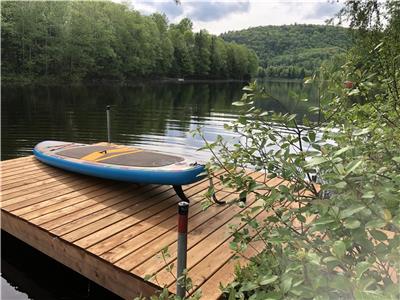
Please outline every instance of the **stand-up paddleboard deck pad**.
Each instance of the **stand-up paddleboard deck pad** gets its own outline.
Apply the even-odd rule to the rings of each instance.
[[[92,145],[54,141],[45,141],[36,145],[33,152],[37,159],[47,164],[67,170],[87,175],[110,179],[140,183],[179,185],[189,184],[198,181],[203,177],[198,175],[204,171],[204,166],[188,160],[183,157],[131,147],[106,143],[101,143]]]

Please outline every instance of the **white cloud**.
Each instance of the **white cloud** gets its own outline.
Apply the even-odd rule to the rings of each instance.
[[[214,34],[219,34],[231,30],[238,30],[256,26],[271,25],[278,25],[299,23],[316,24],[324,24],[326,19],[332,17],[340,9],[341,5],[336,2],[325,0],[291,0],[287,1],[257,0],[238,1],[218,0],[182,0],[180,5],[175,4],[175,0],[132,0],[128,2],[136,9],[145,14],[150,14],[156,12],[165,13],[171,22],[175,23],[180,21],[183,17],[189,17],[193,22],[195,32],[201,29],[205,29]]]

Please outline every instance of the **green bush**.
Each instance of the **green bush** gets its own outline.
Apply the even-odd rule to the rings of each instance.
[[[324,65],[316,76],[306,81],[320,86],[320,105],[311,110],[320,116],[317,122],[301,120],[295,115],[263,111],[258,108],[255,101],[266,94],[256,83],[247,86],[241,100],[233,103],[243,111],[237,121],[225,127],[240,137],[233,145],[220,138],[206,146],[215,154],[207,166],[210,173],[223,169],[227,172],[220,178],[225,186],[236,189],[242,197],[253,193],[259,202],[258,211],[268,211],[268,216],[260,222],[242,215],[247,225],[240,233],[236,233],[232,248],[240,253],[253,245],[254,241],[263,241],[265,250],[250,260],[248,267],[236,271],[236,280],[224,288],[228,299],[399,299],[400,291],[397,283],[400,267],[400,131],[399,127],[400,113],[400,2],[348,1],[340,15],[347,18],[360,35],[355,47],[348,53],[345,64],[340,66],[334,63]],[[256,182],[243,171],[250,166],[266,174],[263,182]],[[286,184],[270,185],[269,180],[282,177]],[[386,23],[381,24],[376,16],[385,13]]]

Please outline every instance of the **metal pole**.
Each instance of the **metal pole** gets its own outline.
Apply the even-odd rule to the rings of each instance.
[[[176,293],[179,298],[184,299],[186,294],[186,275],[184,275],[184,270],[186,269],[187,259],[187,239],[188,223],[188,219],[189,203],[181,201],[183,202],[179,202],[178,207],[179,220],[178,221],[178,238],[177,261],[177,284]]]
[[[108,143],[111,143],[111,136],[110,115],[110,105],[107,105],[106,109],[107,119],[107,131],[108,139]]]

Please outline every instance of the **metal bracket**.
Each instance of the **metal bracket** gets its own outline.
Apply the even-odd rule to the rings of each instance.
[[[181,200],[185,202],[189,203],[190,201],[184,193],[184,192],[181,185],[173,185],[173,188],[176,193]],[[225,204],[226,204],[226,201],[217,200],[219,199],[216,196],[215,189],[214,192],[211,197],[214,202],[220,205]],[[211,177],[209,178],[210,186],[214,187],[214,185]]]
[[[212,198],[215,203],[222,205],[222,204],[226,204],[226,201],[217,200],[219,199],[216,197],[216,193],[214,189],[214,193],[212,194]],[[241,197],[239,200],[239,202],[242,202],[246,203],[247,198],[245,197]],[[210,186],[214,187],[213,180],[212,182],[212,177],[209,177]]]
[[[214,202],[220,205],[225,204],[226,204],[226,201],[217,200],[219,199],[216,197],[216,193],[215,188],[214,191],[212,195],[211,196]],[[209,178],[210,186],[214,188],[214,185],[211,175]]]
[[[183,190],[181,185],[173,185],[173,188],[176,193],[181,200],[185,202],[190,203],[190,201],[185,194]],[[214,190],[213,194],[211,196],[213,201],[217,204],[221,205],[226,204],[226,201],[219,200],[216,195],[216,191]],[[214,184],[211,176],[209,179],[210,186],[214,188]],[[239,201],[244,202],[246,202],[246,197],[242,198],[240,198]]]
[[[184,193],[181,185],[173,185],[173,188],[176,193],[181,200],[185,202],[189,203],[190,201],[186,196]]]

